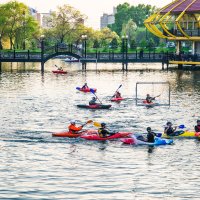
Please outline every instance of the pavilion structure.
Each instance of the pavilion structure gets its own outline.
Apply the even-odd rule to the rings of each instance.
[[[176,55],[182,55],[181,48],[183,42],[189,41],[191,44],[191,59],[186,61],[182,56],[177,56],[176,60],[168,62],[178,64],[180,65],[185,64],[196,64],[200,65],[199,59],[198,58],[198,54],[200,54],[200,0],[174,0],[169,4],[162,8],[152,15],[145,20],[144,23],[146,27],[150,32],[159,37],[164,39],[168,39],[170,41],[176,41]]]

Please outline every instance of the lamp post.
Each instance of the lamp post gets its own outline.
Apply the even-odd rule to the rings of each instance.
[[[2,36],[0,32],[0,50],[4,49],[3,48],[2,43]]]
[[[126,35],[124,36],[122,36],[122,45],[123,59],[123,71],[124,69],[124,65],[126,62],[126,71],[127,69],[128,52],[128,36]]]
[[[85,59],[87,56],[87,35],[83,35],[81,36],[83,41],[83,46],[82,44],[83,47],[82,48],[84,49],[83,54]]]
[[[23,49],[25,50],[26,49],[25,38],[25,24],[26,26],[25,21],[25,14],[26,14],[24,10],[23,12],[23,21],[24,19],[23,24]]]

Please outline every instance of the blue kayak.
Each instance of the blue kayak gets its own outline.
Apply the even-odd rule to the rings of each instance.
[[[150,146],[157,145],[168,145],[173,143],[173,140],[171,139],[166,139],[155,137],[155,139],[154,143],[151,143],[137,139],[135,136],[130,137],[132,138],[122,138],[121,141],[126,144],[137,145],[152,145]]]

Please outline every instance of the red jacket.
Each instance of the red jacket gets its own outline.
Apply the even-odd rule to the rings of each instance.
[[[83,127],[82,126],[78,127],[74,126],[76,125],[71,124],[70,126],[69,124],[68,130],[69,128],[69,132],[74,133],[78,133],[78,131],[82,130]]]

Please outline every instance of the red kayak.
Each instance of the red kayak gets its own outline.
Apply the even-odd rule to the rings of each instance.
[[[124,100],[124,98],[112,98],[111,101],[116,102],[118,102]]]
[[[79,137],[84,134],[95,134],[98,132],[95,130],[85,130],[87,131],[83,131],[79,133],[73,133],[64,131],[66,132],[62,132],[52,133],[52,137],[64,137],[75,138]]]
[[[149,107],[158,106],[160,104],[158,103],[151,102],[149,103],[145,100],[143,100],[144,107],[145,106]]]
[[[130,132],[118,132],[113,135],[106,137],[101,137],[97,134],[84,134],[81,136],[80,137],[87,140],[95,140],[100,141],[111,140],[121,138],[127,137],[131,134],[133,133]]]
[[[101,104],[91,105],[80,104],[76,106],[80,108],[93,109],[108,109],[113,105],[105,105]]]
[[[93,88],[85,88],[76,87],[77,90],[87,93],[87,92],[91,92],[91,89],[92,89],[95,93],[97,89]]]
[[[67,74],[67,71],[61,70],[53,70],[52,72],[56,74]]]

